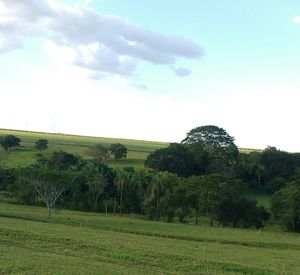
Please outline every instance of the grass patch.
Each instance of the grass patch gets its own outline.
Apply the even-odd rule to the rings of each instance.
[[[0,273],[43,274],[100,274],[133,274],[262,274],[300,274],[300,235],[288,233],[188,225],[152,222],[130,217],[98,214],[64,210],[54,213],[52,221],[47,221],[45,208],[15,205],[6,203],[0,203]]]

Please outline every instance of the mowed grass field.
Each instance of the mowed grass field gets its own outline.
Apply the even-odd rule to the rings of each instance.
[[[52,221],[47,221],[46,216],[46,208],[23,206],[4,203],[0,203],[0,274],[7,274],[255,274],[259,275],[270,274],[300,274],[300,234],[215,227],[163,223],[146,221],[136,217],[124,217],[92,213],[87,213],[63,210],[54,211]]]
[[[21,147],[14,149],[10,152],[4,153],[3,149],[0,149],[2,154],[1,164],[10,167],[25,166],[35,162],[35,157],[38,152],[34,147],[35,142],[39,139],[47,139],[49,143],[49,148],[43,153],[48,155],[55,151],[60,150],[79,155],[85,158],[89,158],[91,155],[90,150],[97,144],[103,144],[104,146],[108,146],[113,143],[120,143],[125,145],[128,150],[127,158],[122,160],[116,161],[112,159],[108,161],[108,164],[112,166],[134,166],[138,168],[143,167],[144,161],[147,158],[148,154],[160,148],[166,147],[169,143],[160,142],[123,139],[119,139],[95,137],[78,136],[72,135],[56,134],[33,132],[0,129],[0,135],[14,135],[18,137],[22,140]]]

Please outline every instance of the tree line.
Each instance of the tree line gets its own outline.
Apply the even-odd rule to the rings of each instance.
[[[109,213],[131,213],[144,215],[148,218],[158,220],[186,222],[193,220],[197,224],[203,220],[207,221],[212,225],[216,223],[223,226],[244,227],[252,227],[259,228],[268,223],[278,222],[285,228],[292,231],[300,231],[300,178],[298,170],[300,166],[300,154],[289,153],[270,147],[260,152],[240,153],[233,139],[224,129],[211,125],[193,128],[181,143],[174,143],[165,148],[157,150],[150,154],[145,162],[145,169],[137,169],[133,167],[115,168],[110,167],[105,164],[107,152],[104,146],[95,146],[92,158],[86,159],[61,151],[54,152],[48,157],[42,154],[38,154],[35,163],[27,167],[11,169],[0,168],[0,190],[21,204],[47,205],[49,218],[54,205],[69,209],[89,211],[99,211]],[[242,194],[249,189],[268,192],[273,195],[271,203],[271,212],[267,211],[264,207],[258,206],[255,200],[246,199]]]

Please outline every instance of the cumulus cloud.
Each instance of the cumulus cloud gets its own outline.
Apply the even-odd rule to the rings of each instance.
[[[0,0],[0,53],[22,47],[22,42],[24,38],[32,36],[44,36],[52,41],[52,50],[62,47],[66,52],[68,48],[74,53],[73,64],[88,69],[96,74],[111,74],[129,76],[134,74],[139,60],[161,65],[169,65],[177,76],[188,76],[191,72],[187,69],[174,67],[178,58],[187,58],[192,59],[201,57],[204,51],[202,47],[190,39],[152,31],[144,27],[139,26],[119,17],[102,15],[93,10],[83,6],[63,4],[53,0],[28,0],[24,1],[16,0]],[[91,1],[79,1],[88,5]]]

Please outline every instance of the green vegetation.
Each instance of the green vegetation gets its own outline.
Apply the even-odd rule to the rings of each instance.
[[[300,274],[300,241],[298,235],[285,233],[281,229],[300,233],[300,210],[299,205],[300,183],[300,154],[281,151],[271,146],[262,151],[241,153],[234,143],[234,139],[224,129],[211,125],[193,128],[181,143],[174,144],[46,134],[0,130],[2,149],[0,153],[0,254],[0,273],[45,274],[69,273],[82,274],[125,274],[183,274],[187,273],[208,274]],[[140,158],[133,158],[133,154],[140,154]],[[75,212],[70,210],[85,211],[91,212]]]
[[[0,239],[1,245],[0,272],[5,274],[12,273],[33,274],[100,274],[176,274],[190,273],[203,274],[300,274],[300,236],[295,234],[239,229],[173,224],[145,221],[135,217],[121,217],[108,215],[60,210],[53,213],[53,219],[49,222],[45,216],[46,208],[41,208],[0,203]]]
[[[21,147],[15,149],[10,152],[5,154],[4,150],[0,148],[0,164],[10,167],[26,166],[31,164],[35,161],[35,157],[37,153],[35,146],[36,140],[45,139],[48,141],[48,149],[42,154],[49,155],[55,151],[62,150],[73,154],[77,154],[86,158],[91,158],[91,150],[95,148],[97,144],[101,144],[104,146],[108,147],[112,144],[120,143],[126,146],[128,150],[127,157],[126,159],[116,160],[112,159],[107,161],[109,165],[116,166],[133,166],[142,168],[145,160],[149,154],[157,149],[167,146],[169,143],[144,141],[125,139],[119,139],[95,137],[89,137],[72,135],[56,134],[34,132],[10,130],[0,129],[0,136],[9,135],[14,135],[18,137],[22,140]]]
[[[48,149],[42,154],[49,155],[55,151],[62,150],[73,154],[77,154],[85,158],[89,158],[93,155],[91,151],[95,149],[99,144],[107,148],[112,144],[120,143],[126,146],[128,150],[126,159],[119,160],[111,159],[107,161],[110,165],[115,167],[132,166],[139,168],[144,167],[144,162],[148,155],[158,149],[168,146],[168,143],[163,142],[147,141],[124,139],[119,139],[98,137],[80,136],[76,135],[56,134],[39,132],[35,132],[14,130],[0,129],[0,136],[9,135],[14,135],[18,137],[22,140],[21,147],[15,149],[8,154],[4,153],[4,149],[0,148],[0,164],[4,165],[11,168],[30,165],[35,161],[35,157],[37,153],[35,146],[38,140],[48,140]],[[254,149],[244,148],[240,148],[240,152],[246,152],[257,151]]]

